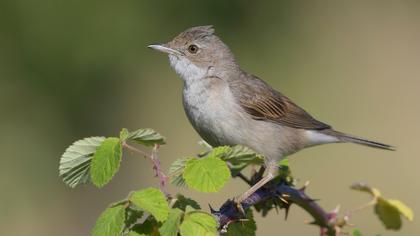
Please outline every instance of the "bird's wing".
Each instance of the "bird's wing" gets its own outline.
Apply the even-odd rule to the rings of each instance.
[[[233,81],[230,82],[230,88],[233,95],[237,100],[241,107],[256,120],[264,120],[295,128],[313,130],[320,130],[332,128],[332,127],[315,119],[305,111],[279,92],[275,90],[259,78],[251,75],[244,75],[244,78]]]

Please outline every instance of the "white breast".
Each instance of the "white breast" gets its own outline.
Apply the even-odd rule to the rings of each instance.
[[[241,124],[238,120],[240,114],[238,110],[238,106],[233,99],[228,86],[225,82],[217,78],[204,78],[200,80],[192,82],[185,82],[183,94],[183,102],[186,113],[192,125],[202,137],[213,146],[222,145],[234,144],[235,136],[238,132],[234,130],[236,126]]]

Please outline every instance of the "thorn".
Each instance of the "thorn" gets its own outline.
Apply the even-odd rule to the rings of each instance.
[[[316,221],[312,221],[306,220],[305,222],[306,224],[317,225],[317,222]]]
[[[348,215],[344,215],[343,219],[344,223],[344,225],[351,226],[349,227],[353,227],[356,225],[351,223],[350,222],[350,216]]]
[[[285,199],[282,197],[278,198],[284,203],[287,205],[289,205],[289,202]]]
[[[246,216],[246,214],[244,208],[242,206],[241,202],[234,201],[234,202],[236,206],[236,208],[238,211],[242,216]]]
[[[303,193],[304,193],[307,187],[309,186],[310,182],[311,181],[307,181],[305,182],[303,187],[298,190]]]
[[[304,186],[305,188],[309,186],[310,182],[309,180],[305,182]]]
[[[289,211],[291,204],[289,204],[285,206],[285,221],[286,221],[288,217]]]
[[[341,207],[339,203],[334,210],[333,208],[333,211],[330,213],[338,214],[339,211]]]
[[[279,214],[279,208],[278,204],[275,204],[274,207],[276,211],[276,214]]]
[[[217,213],[219,211],[214,210],[210,204],[208,204],[211,212],[211,214]]]
[[[290,195],[285,193],[284,194],[283,192],[282,197],[289,198],[290,198]]]

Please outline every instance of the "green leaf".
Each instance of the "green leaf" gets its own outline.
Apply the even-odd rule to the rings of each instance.
[[[136,207],[129,206],[131,207],[127,207],[125,213],[125,220],[124,225],[125,223],[125,228],[129,228],[133,225],[143,216],[143,212],[137,209],[133,209]]]
[[[129,133],[131,134],[129,134],[126,138],[128,140],[136,141],[136,142],[146,146],[152,146],[156,144],[165,144],[165,138],[157,132],[152,129],[140,129]]]
[[[402,224],[401,215],[408,219],[408,220],[412,221],[414,217],[413,211],[406,205],[402,202],[398,200],[392,199],[387,199],[383,197],[378,189],[371,187],[364,183],[356,183],[351,186],[352,189],[368,193],[373,197],[376,202],[374,209],[375,212],[383,223],[385,228],[397,230],[400,229]]]
[[[183,159],[178,159],[174,161],[171,165],[169,169],[169,174],[167,175],[171,176],[170,180],[171,184],[173,184],[179,187],[185,187],[186,185],[185,180],[182,176],[187,162],[193,158],[181,158]]]
[[[200,205],[194,200],[190,198],[188,198],[180,194],[177,194],[176,196],[176,200],[173,206],[173,208],[178,208],[184,211],[185,211],[187,206],[189,206],[197,210],[201,209]]]
[[[397,230],[401,228],[402,224],[401,215],[405,217],[409,220],[412,221],[414,217],[412,210],[407,206],[399,200],[391,199],[386,199],[382,197],[378,197],[377,202],[375,206],[375,212],[383,223],[387,229],[392,229]]]
[[[228,236],[239,236],[237,235],[244,236],[255,236],[257,227],[256,226],[256,222],[254,221],[253,214],[251,209],[247,209],[246,214],[246,220],[229,224],[227,235]]]
[[[161,236],[177,236],[179,227],[180,225],[181,218],[183,214],[183,211],[179,209],[175,208],[170,210],[168,218],[159,229]]]
[[[93,156],[92,163],[90,171],[91,180],[97,187],[101,187],[108,183],[119,169],[121,158],[122,156],[120,139],[112,137],[104,140]]]
[[[160,236],[158,231],[157,222],[148,218],[141,224],[137,224],[132,227],[129,232],[128,236]]]
[[[260,165],[264,163],[262,156],[259,155],[251,149],[245,146],[240,145],[236,145],[236,146],[230,148],[230,149],[226,154],[221,157],[224,161],[228,161],[230,164],[230,168],[232,172],[232,176],[235,176],[241,171],[249,165],[251,164],[255,164]]]
[[[245,146],[241,145],[237,145],[233,147],[231,147],[231,148],[227,154],[222,158],[225,160],[227,160],[237,162],[247,162],[254,161],[257,159],[262,159],[256,152],[249,148]]]
[[[92,157],[98,148],[105,139],[105,137],[90,137],[75,142],[70,146],[66,150],[62,156],[60,160],[59,169],[59,175],[67,185],[73,188],[80,184],[87,183],[90,179],[89,171],[90,169]]]
[[[196,209],[189,205],[187,205],[185,209],[185,211],[186,213],[198,211]]]
[[[167,220],[169,212],[169,208],[168,203],[164,195],[160,190],[153,188],[148,188],[143,190],[137,191],[131,194],[130,201],[136,206],[148,212],[154,216],[156,220],[161,222]]]
[[[397,230],[401,228],[402,223],[400,215],[400,213],[397,208],[396,208],[385,199],[381,197],[379,197],[375,206],[375,212],[383,223],[387,229],[392,229]]]
[[[388,199],[387,201],[400,212],[401,216],[402,215],[410,221],[413,221],[414,217],[414,214],[411,208],[410,208],[402,202],[398,200],[392,199]]]
[[[113,206],[108,208],[101,214],[96,223],[94,227],[91,235],[94,236],[119,236],[123,229],[124,225],[125,208],[124,205],[119,205]]]
[[[121,142],[124,141],[129,137],[130,133],[126,128],[123,128],[120,132],[120,140]]]
[[[214,217],[211,215],[207,213],[199,211],[192,211],[190,212],[185,214],[184,219],[180,227],[180,234],[183,236],[215,236],[217,232],[217,223]]]
[[[362,234],[360,230],[356,229],[354,230],[353,231],[352,235],[355,236],[362,236]]]
[[[278,164],[280,167],[289,167],[289,162],[288,158],[283,158],[285,159],[280,160]]]
[[[198,191],[203,192],[216,192],[220,190],[226,183],[230,177],[230,173],[229,169],[224,161],[219,158],[215,157],[205,157],[207,158],[193,159],[189,160],[186,165],[183,176],[188,186],[189,187]]]
[[[206,155],[206,157],[217,157],[222,158],[224,156],[228,155],[228,154],[232,149],[231,147],[227,146],[219,146],[214,148],[209,152]]]

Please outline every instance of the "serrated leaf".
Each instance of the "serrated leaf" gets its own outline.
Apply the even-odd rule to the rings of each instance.
[[[237,235],[244,236],[255,236],[257,227],[253,217],[253,214],[251,209],[247,209],[246,214],[246,220],[229,224],[228,229],[227,236],[239,236]]]
[[[160,190],[153,188],[149,188],[132,193],[129,199],[134,205],[148,212],[154,216],[156,220],[161,222],[166,220],[168,216],[169,212],[169,208],[168,203],[164,195]]]
[[[402,202],[398,200],[392,199],[388,199],[387,201],[399,211],[401,215],[402,215],[406,218],[411,221],[413,221],[414,215],[414,214],[411,208],[410,208]]]
[[[152,146],[156,144],[165,144],[165,138],[157,132],[152,129],[139,129],[130,133],[126,139],[135,141],[146,146]]]
[[[288,158],[285,158],[281,160],[278,162],[278,164],[281,168],[282,167],[289,167],[289,162]]]
[[[229,152],[222,156],[223,161],[227,161],[230,163],[230,167],[232,174],[232,176],[234,176],[245,168],[249,165],[251,164],[255,164],[260,165],[264,163],[263,158],[251,149],[245,146],[239,145],[237,145],[233,147],[232,146]]]
[[[378,189],[370,187],[368,184],[364,183],[355,183],[351,185],[351,189],[367,193],[371,194],[372,196],[376,198],[376,197],[380,197],[381,195],[380,191]]]
[[[396,207],[395,207],[391,204],[385,199],[381,197],[379,197],[375,206],[375,212],[383,223],[385,227],[384,228],[397,230],[401,228],[402,222],[401,220],[400,213]]]
[[[183,159],[178,159],[174,161],[171,165],[169,169],[169,174],[167,175],[171,176],[170,180],[171,184],[173,184],[179,187],[185,187],[186,185],[185,181],[182,175],[185,167],[188,160],[193,159],[191,158],[181,158]]]
[[[189,205],[187,205],[185,209],[185,211],[186,213],[198,211],[196,209]]]
[[[183,236],[215,236],[217,231],[217,223],[214,217],[211,215],[207,213],[199,211],[191,211],[193,212],[186,213],[184,217],[183,221],[180,227],[180,234]]]
[[[98,148],[105,139],[105,137],[90,137],[75,142],[70,146],[66,150],[62,156],[60,160],[59,169],[59,175],[67,185],[73,188],[80,184],[88,183],[90,179],[90,174],[89,172],[91,164],[92,157]]]
[[[184,211],[186,211],[186,207],[189,206],[196,210],[197,210],[201,209],[200,205],[194,200],[190,198],[188,198],[180,194],[177,194],[176,196],[176,200],[173,206],[173,208],[178,208]]]
[[[94,227],[91,235],[94,236],[119,236],[123,229],[124,225],[125,208],[124,205],[119,205],[113,206],[108,208],[101,214],[96,223]]]
[[[222,158],[222,157],[227,155],[232,149],[231,147],[227,146],[219,146],[214,148],[209,152],[207,153],[206,157],[217,157]]]
[[[179,209],[175,208],[170,210],[168,218],[162,225],[159,229],[161,236],[177,236],[180,224],[181,218],[183,214],[183,211]]]
[[[104,140],[97,150],[93,156],[92,161],[90,172],[91,180],[97,187],[101,187],[108,183],[119,169],[121,158],[122,156],[120,139],[112,137]]]
[[[148,218],[141,224],[137,224],[132,227],[129,232],[128,236],[160,236],[156,222],[151,220]]]
[[[129,228],[133,225],[143,216],[143,212],[139,210],[135,209],[132,207],[127,207],[125,213],[125,228]]]
[[[120,140],[121,142],[124,141],[129,137],[130,133],[126,128],[123,128],[120,132]]]
[[[203,192],[216,192],[220,190],[226,183],[230,177],[230,173],[229,169],[224,161],[219,158],[215,157],[205,157],[207,158],[193,159],[189,160],[186,164],[184,171],[183,176],[188,186],[189,187],[198,191]]]

